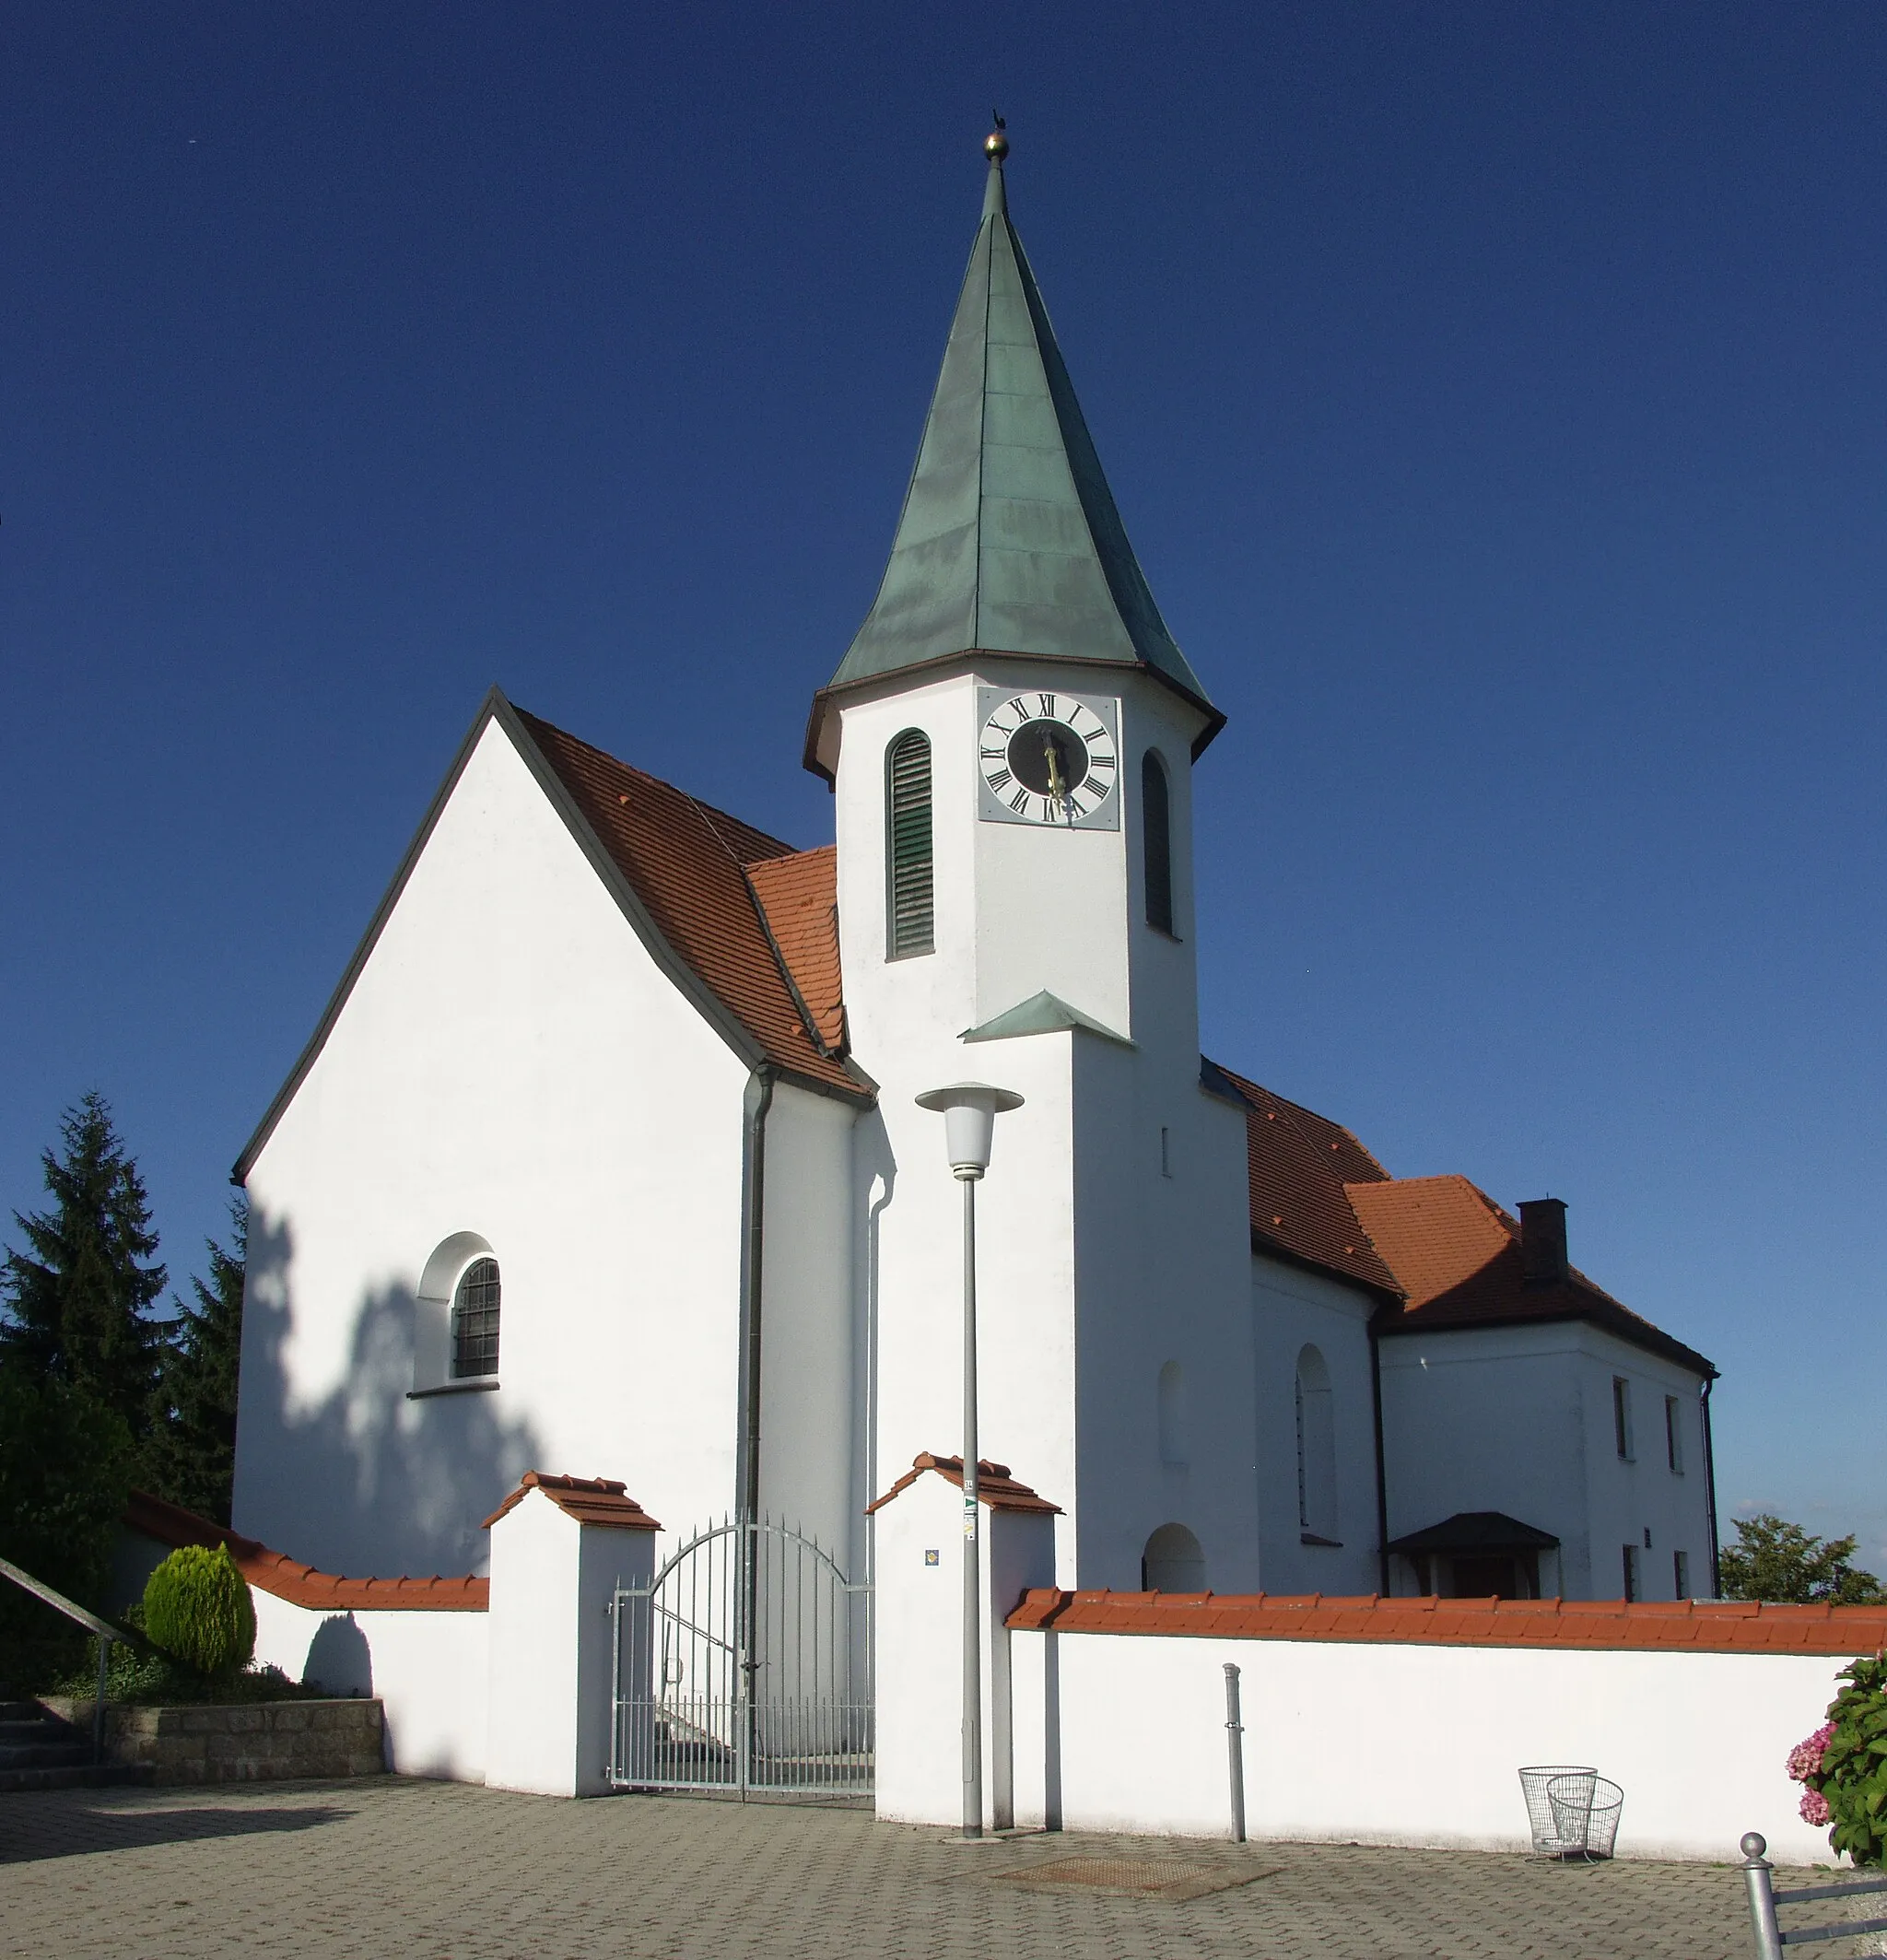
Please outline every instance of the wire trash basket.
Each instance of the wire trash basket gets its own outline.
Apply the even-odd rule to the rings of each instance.
[[[1565,1848],[1560,1855],[1566,1858],[1584,1857],[1588,1862],[1612,1857],[1623,1802],[1622,1787],[1604,1778],[1583,1772],[1552,1779],[1545,1788],[1553,1820],[1555,1837]]]

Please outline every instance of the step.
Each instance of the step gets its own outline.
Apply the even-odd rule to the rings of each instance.
[[[64,1766],[88,1763],[93,1758],[90,1742],[66,1737],[57,1737],[36,1742],[0,1745],[0,1770]]]
[[[0,1720],[0,1746],[68,1738],[76,1732],[73,1726],[41,1710],[38,1719]]]
[[[39,1721],[55,1719],[39,1701],[31,1700],[0,1698],[0,1724],[20,1721]]]
[[[154,1770],[148,1765],[90,1764],[0,1769],[0,1793],[149,1785],[154,1779]]]

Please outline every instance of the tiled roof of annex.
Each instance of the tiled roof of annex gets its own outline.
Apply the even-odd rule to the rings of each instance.
[[[430,1611],[487,1611],[489,1580],[478,1576],[413,1578],[349,1578],[321,1571],[187,1509],[140,1491],[131,1492],[122,1520],[128,1528],[170,1547],[228,1545],[233,1561],[251,1586],[299,1606],[317,1612],[386,1609]]]
[[[978,1495],[979,1501],[991,1509],[1060,1515],[1061,1508],[1013,1477],[1008,1465],[978,1457]],[[873,1514],[928,1473],[934,1472],[961,1489],[964,1479],[964,1459],[960,1453],[944,1457],[926,1450],[913,1459],[913,1466],[866,1508],[866,1515]]]
[[[514,710],[520,722],[671,948],[776,1065],[812,1083],[864,1100],[870,1092],[824,1032],[837,1022],[836,932],[829,977],[822,980],[816,928],[809,920],[830,851],[794,852],[791,846],[522,710]]]
[[[1028,1590],[1005,1620],[1011,1629],[1338,1642],[1739,1652],[1755,1651],[1852,1657],[1871,1654],[1887,1643],[1887,1608],[1718,1602],[1625,1602],[1614,1601],[1519,1600],[1132,1593],[1043,1590]]]
[[[791,981],[817,1038],[831,1052],[844,1054],[848,1045],[842,992],[837,903],[836,847],[830,845],[747,863],[745,872]]]
[[[1346,1188],[1353,1207],[1402,1286],[1405,1302],[1380,1314],[1377,1328],[1384,1332],[1581,1320],[1699,1374],[1715,1375],[1715,1367],[1705,1356],[1667,1334],[1572,1268],[1563,1281],[1543,1285],[1527,1283],[1519,1223],[1463,1176],[1447,1176],[1355,1183]]]

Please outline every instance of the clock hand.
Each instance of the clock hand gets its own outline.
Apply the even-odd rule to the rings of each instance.
[[[1050,734],[1043,738],[1050,796],[1057,803],[1064,803],[1067,798],[1067,790],[1061,774],[1060,757],[1054,737]]]

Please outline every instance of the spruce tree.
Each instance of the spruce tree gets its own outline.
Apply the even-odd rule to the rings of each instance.
[[[0,1275],[0,1368],[35,1382],[53,1380],[77,1390],[117,1415],[136,1438],[147,1433],[169,1326],[149,1317],[166,1282],[143,1180],[115,1131],[106,1100],[94,1089],[63,1117],[63,1153],[42,1153],[45,1185],[56,1203],[46,1212],[14,1215],[27,1250],[8,1249]]]
[[[158,1396],[159,1411],[147,1445],[148,1473],[154,1492],[224,1526],[230,1523],[247,1223],[246,1199],[240,1194],[230,1202],[230,1247],[206,1240],[208,1278],[193,1277],[195,1306],[180,1304],[175,1336],[165,1359]]]

